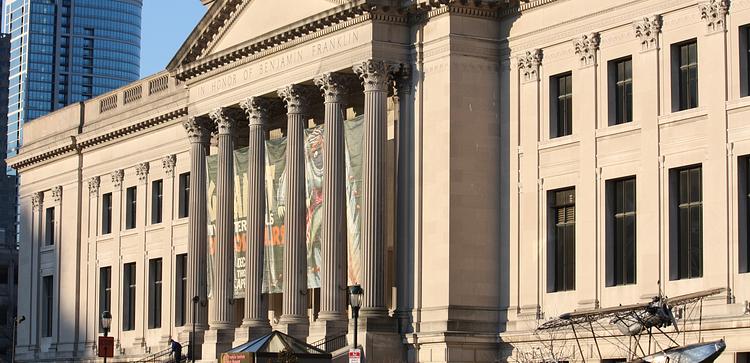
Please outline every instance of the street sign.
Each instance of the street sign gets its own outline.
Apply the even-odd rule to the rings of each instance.
[[[350,349],[348,353],[349,363],[361,363],[361,350],[359,349]]]
[[[98,339],[98,357],[103,357],[110,358],[114,356],[114,337],[106,337],[100,336]]]

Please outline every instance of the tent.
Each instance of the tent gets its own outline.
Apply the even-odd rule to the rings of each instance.
[[[306,363],[331,362],[332,355],[324,351],[283,333],[274,330],[273,332],[234,348],[222,354],[221,363],[275,363],[280,361],[279,358],[292,357],[289,361],[299,363]]]

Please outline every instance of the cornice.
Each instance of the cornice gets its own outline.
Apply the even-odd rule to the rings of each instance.
[[[7,165],[17,170],[23,169],[35,164],[37,164],[49,159],[66,155],[78,152],[78,145],[74,136],[71,136],[69,140],[62,145],[39,152],[28,155],[20,154],[7,160]]]

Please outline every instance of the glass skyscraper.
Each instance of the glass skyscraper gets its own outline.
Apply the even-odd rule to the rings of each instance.
[[[79,102],[120,87],[140,78],[140,53],[142,0],[5,0],[5,31],[11,34],[10,79],[7,137],[7,149],[8,157],[16,155],[22,139],[22,127],[24,123],[75,102]]]

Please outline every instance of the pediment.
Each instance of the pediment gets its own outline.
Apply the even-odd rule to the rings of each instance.
[[[349,0],[217,0],[208,10],[206,14],[193,31],[168,66],[169,69],[216,54],[249,40],[334,8],[349,2]]]

